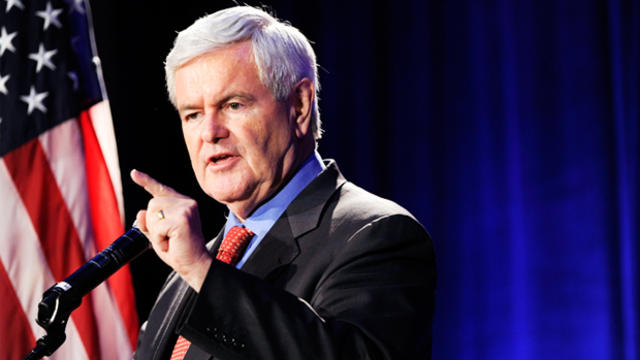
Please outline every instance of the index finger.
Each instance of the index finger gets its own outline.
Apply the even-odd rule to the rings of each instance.
[[[161,183],[153,178],[147,174],[143,172],[133,169],[130,174],[132,180],[138,185],[142,187],[150,194],[154,197],[176,195],[181,195],[171,188]]]

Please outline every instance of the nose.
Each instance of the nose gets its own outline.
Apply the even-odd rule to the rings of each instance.
[[[202,141],[212,143],[217,143],[221,140],[229,136],[229,131],[224,121],[218,117],[215,113],[206,114],[201,132]]]

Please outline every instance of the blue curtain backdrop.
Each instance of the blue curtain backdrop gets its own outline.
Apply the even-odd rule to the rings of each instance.
[[[636,1],[473,1],[398,1],[354,2],[334,1],[276,1],[269,3],[275,13],[301,29],[314,42],[321,68],[321,109],[326,134],[319,147],[323,156],[336,158],[347,178],[374,192],[397,201],[414,213],[430,232],[435,242],[439,273],[433,352],[436,359],[640,359],[639,205],[640,3]],[[210,235],[224,222],[220,207],[205,199],[192,179],[176,116],[164,98],[162,63],[176,30],[184,28],[196,18],[233,3],[182,0],[179,5],[171,1],[137,4],[123,1],[93,2],[97,34],[116,122],[123,173],[134,167],[146,170],[172,186],[199,199]],[[158,261],[148,255],[134,265],[141,317],[145,317],[163,279],[157,275]],[[125,178],[128,220],[148,199]]]

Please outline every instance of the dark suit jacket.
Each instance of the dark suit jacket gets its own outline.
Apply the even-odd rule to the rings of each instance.
[[[275,224],[240,271],[215,260],[198,295],[174,273],[169,277],[143,327],[136,355],[137,359],[168,359],[179,332],[193,343],[185,359],[429,359],[431,349],[431,330],[436,276],[434,253],[430,238],[421,225],[405,210],[393,202],[377,197],[346,181],[332,161],[326,169],[304,189]]]

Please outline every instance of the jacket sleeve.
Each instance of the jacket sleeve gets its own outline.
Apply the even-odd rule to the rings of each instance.
[[[322,274],[311,299],[303,300],[258,278],[217,261],[213,263],[199,295],[194,298],[186,315],[180,332],[199,348],[219,359],[419,359],[430,359],[431,339],[431,323],[433,312],[436,273],[433,247],[427,232],[412,218],[405,215],[394,215],[381,218],[362,227],[350,235],[345,243]]]

